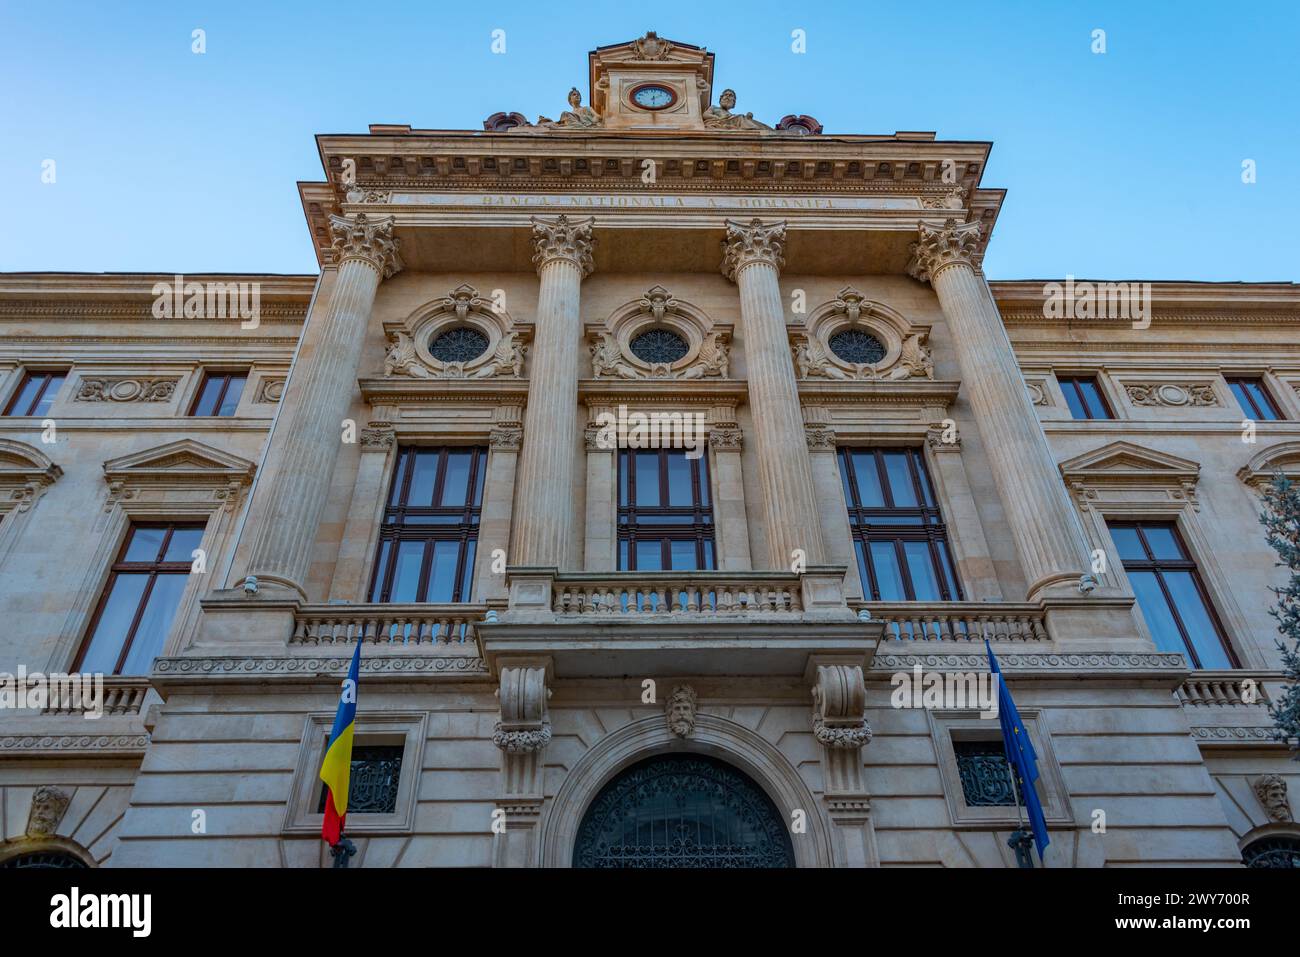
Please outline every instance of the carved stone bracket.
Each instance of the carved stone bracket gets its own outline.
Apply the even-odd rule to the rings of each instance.
[[[549,658],[521,658],[499,660],[500,685],[497,692],[500,714],[493,733],[493,743],[502,751],[502,801],[517,807],[540,807],[543,797],[543,768],[542,755],[552,736],[548,707],[551,666]],[[532,819],[529,815],[524,815],[524,824]]]
[[[816,669],[817,681],[812,690],[814,705],[813,731],[816,738],[827,748],[859,749],[871,740],[872,733],[865,717],[866,693],[864,676],[860,664],[819,664]]]
[[[942,227],[922,222],[918,228],[919,240],[911,245],[912,258],[907,268],[908,274],[922,282],[930,282],[939,271],[952,265],[965,264],[978,270],[982,254],[981,250],[982,232],[979,222],[959,223],[954,219],[947,219]]]

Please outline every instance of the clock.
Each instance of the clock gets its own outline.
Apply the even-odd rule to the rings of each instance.
[[[638,86],[631,91],[630,98],[632,104],[642,109],[654,111],[666,109],[674,105],[677,99],[676,93],[669,87],[655,83],[646,83]]]

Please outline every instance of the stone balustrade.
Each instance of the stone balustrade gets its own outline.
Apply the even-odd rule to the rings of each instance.
[[[360,638],[367,645],[389,646],[406,645],[428,645],[452,642],[462,643],[476,640],[476,624],[484,618],[487,605],[471,603],[441,604],[306,605],[297,614],[290,646],[350,646]]]
[[[1224,707],[1267,706],[1271,701],[1265,682],[1279,682],[1281,676],[1279,672],[1234,670],[1230,671],[1206,671],[1194,671],[1177,690],[1177,695],[1183,706],[1196,707]]]
[[[148,676],[104,676],[103,681],[103,714],[108,715],[132,715],[140,712],[151,685]],[[89,709],[86,694],[73,694],[66,697],[52,694],[52,699],[42,711],[43,714],[58,715],[85,714]],[[89,687],[91,675],[83,675]]]
[[[557,614],[592,616],[630,617],[652,615],[695,616],[703,617],[791,613],[798,614],[804,611],[799,575],[778,573],[677,572],[632,572],[559,576],[554,581],[552,610]]]
[[[849,604],[856,610],[867,609],[873,618],[884,623],[884,640],[923,640],[1029,642],[1048,641],[1051,637],[1047,629],[1045,612],[1039,605],[1030,603],[912,602],[885,603],[857,601]]]

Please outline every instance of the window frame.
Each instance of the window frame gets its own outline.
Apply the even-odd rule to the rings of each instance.
[[[714,509],[715,495],[706,447],[698,457],[690,458],[683,449],[661,448],[632,448],[620,446],[616,451],[615,470],[615,566],[618,571],[671,572],[671,542],[692,541],[695,547],[696,571],[712,571],[718,569],[717,518]],[[669,485],[668,455],[682,455],[690,467],[692,502],[690,506],[645,506],[636,504],[636,470],[633,455],[654,454],[658,457],[657,477],[660,503],[668,501]],[[660,540],[660,569],[638,569],[636,560],[638,540]],[[641,517],[684,518],[682,522],[639,522]]]
[[[1233,375],[1223,377],[1233,397],[1244,415],[1256,422],[1273,421],[1284,421],[1285,417],[1281,408],[1273,396],[1262,376]],[[1266,404],[1271,415],[1265,416],[1259,414],[1260,410],[1256,396],[1251,393],[1249,386],[1256,387],[1260,396]],[[1242,390],[1240,395],[1237,390],[1239,386]],[[1243,398],[1250,408],[1246,408]]]
[[[179,528],[200,531],[200,548],[208,530],[206,520],[166,519],[136,521],[128,519],[125,535],[119,545],[73,660],[72,673],[79,673],[119,575],[148,572],[149,578],[139,598],[129,627],[123,641],[111,675],[119,676],[135,641],[140,623],[160,574],[183,574],[189,577],[193,568],[193,558],[187,558],[183,561],[166,562],[160,559],[151,562],[125,561],[136,530],[166,528],[162,541],[156,554],[162,556],[166,555],[173,533]],[[158,654],[165,650],[168,637],[184,604],[185,596],[182,591]]]
[[[215,369],[203,371],[193,399],[186,417],[232,418],[236,416],[239,404],[243,401],[244,395],[251,377],[250,370],[226,370]],[[210,381],[218,378],[225,379],[213,403],[215,412],[201,413],[197,410]],[[219,413],[233,378],[242,378],[240,396],[230,414],[224,416]]]
[[[70,371],[66,369],[24,369],[17,386],[5,406],[3,417],[35,417],[38,413],[32,411],[44,398],[53,378],[57,376],[60,380],[50,400],[52,406],[67,380]],[[29,411],[20,413],[15,410],[24,390],[32,380],[39,377],[45,380],[29,405]],[[48,410],[40,415],[48,415]]]
[[[1072,421],[1112,421],[1117,419],[1097,374],[1079,373],[1080,374],[1056,374],[1057,383],[1065,400]],[[1080,381],[1091,382],[1101,404],[1102,415],[1093,414],[1088,398],[1079,386]],[[1082,419],[1074,415],[1074,406],[1070,403],[1071,391],[1085,414]]]
[[[934,601],[953,602],[965,600],[952,540],[939,502],[937,488],[925,459],[923,447],[906,445],[890,446],[841,445],[836,448],[837,464],[847,509],[849,530],[865,599],[870,602],[915,601]],[[923,541],[927,543],[932,569],[940,591],[939,598],[918,600],[903,542],[907,541]],[[892,541],[905,598],[881,599],[877,573],[869,545],[873,542]],[[893,504],[893,491],[883,457],[888,452],[907,453],[908,470],[917,506],[897,506]],[[886,505],[868,506],[860,504],[855,454],[872,453],[876,466],[878,480]],[[919,521],[909,524],[870,522],[870,517],[916,513]],[[941,541],[947,564],[938,546]]]
[[[1178,521],[1171,519],[1123,518],[1105,521],[1114,544],[1114,531],[1119,528],[1134,529],[1148,558],[1140,560],[1124,558],[1115,543],[1115,552],[1126,577],[1133,571],[1147,571],[1152,572],[1173,618],[1184,646],[1184,652],[1195,670],[1222,670],[1202,666],[1180,611],[1164,579],[1162,571],[1183,571],[1188,572],[1230,663],[1231,669],[1241,669],[1242,665],[1216,606],[1201,574],[1199,566],[1180,529]],[[1143,530],[1143,526],[1157,526],[1169,529],[1177,546],[1185,557],[1181,559],[1157,559]],[[1139,600],[1136,604],[1145,621],[1146,615]],[[1129,588],[1134,588],[1130,579]],[[1151,632],[1149,622],[1146,629]]]
[[[473,602],[474,566],[478,558],[478,542],[481,531],[483,498],[490,450],[488,446],[468,445],[426,445],[410,444],[397,447],[391,480],[381,506],[379,530],[375,542],[366,600],[370,604],[393,604],[391,597],[399,551],[393,544],[405,541],[423,541],[424,545],[413,604],[444,604],[427,600],[435,550],[428,543],[440,541],[459,541],[451,603],[458,604]],[[412,505],[408,503],[417,457],[421,452],[438,454],[431,493],[431,501],[440,502],[443,496],[449,455],[454,452],[471,452],[467,479],[465,502],[464,506]],[[422,524],[405,521],[412,512],[415,516],[444,517],[461,516],[461,522],[442,524]],[[468,551],[472,542],[473,556]]]

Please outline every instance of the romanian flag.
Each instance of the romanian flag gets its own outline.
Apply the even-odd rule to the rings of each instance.
[[[357,701],[357,686],[361,645],[359,639],[347,675],[343,682],[339,703],[319,777],[327,787],[322,833],[322,838],[332,846],[340,841],[348,805],[351,762]]]

